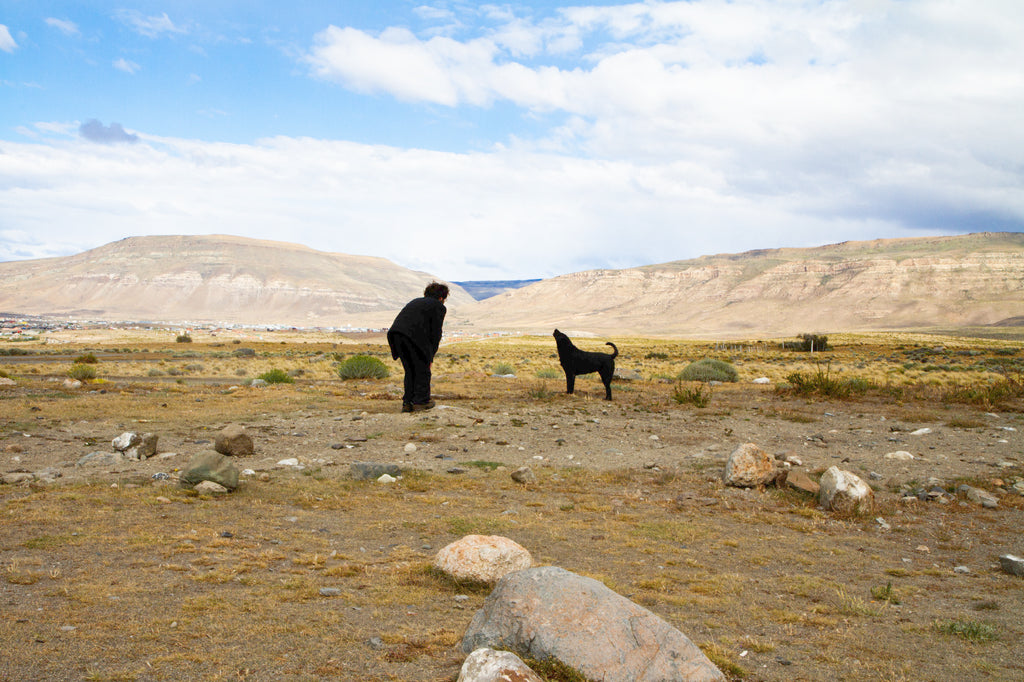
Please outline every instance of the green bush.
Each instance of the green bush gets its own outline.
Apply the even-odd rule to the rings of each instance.
[[[383,361],[377,358],[366,355],[356,355],[346,359],[339,364],[338,371],[339,377],[344,380],[355,379],[382,379],[390,376],[390,371]]]
[[[738,378],[738,372],[730,363],[720,360],[709,358],[704,358],[690,364],[679,374],[678,379],[684,381],[695,381],[708,382],[712,381],[729,382],[736,382]]]
[[[191,337],[188,333],[179,334],[176,338],[176,343],[190,343],[193,341]]]
[[[88,353],[75,358],[73,362],[77,364],[97,364],[98,360],[96,356],[92,353]]]
[[[75,363],[68,371],[68,376],[79,381],[87,381],[95,379],[97,375],[96,369],[92,365],[80,363]]]
[[[562,377],[563,373],[556,369],[552,368],[541,368],[535,372],[535,377],[542,379],[556,379]]]
[[[494,365],[493,370],[493,374],[498,375],[511,375],[515,374],[515,368],[510,364],[501,362]]]
[[[268,384],[294,383],[295,379],[282,369],[273,369],[260,375],[256,378],[263,380]]]

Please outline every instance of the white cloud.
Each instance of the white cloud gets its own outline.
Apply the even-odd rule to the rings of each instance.
[[[11,35],[7,26],[0,23],[0,50],[9,53],[13,53],[18,46],[17,44]]]
[[[166,34],[181,34],[188,33],[186,29],[176,24],[171,20],[166,12],[160,15],[144,16],[140,11],[122,9],[114,13],[115,18],[145,37],[156,38]]]
[[[806,196],[737,196],[718,172],[687,161],[648,165],[513,151],[461,154],[402,149],[314,139],[273,138],[254,145],[211,144],[141,135],[136,145],[96,145],[63,138],[44,143],[5,143],[0,160],[0,210],[9,229],[40,235],[39,244],[63,245],[69,254],[131,235],[229,233],[301,243],[321,250],[380,256],[449,279],[492,279],[554,275],[596,267],[626,267],[773,244],[812,245],[834,240],[875,237],[882,228],[890,236],[907,236],[913,229],[872,215],[842,219],[812,213]],[[4,245],[0,235],[0,259],[25,252],[26,244]],[[55,133],[74,133],[67,126],[48,126]]]
[[[77,25],[73,22],[69,20],[64,20],[50,17],[45,19],[46,24],[60,31],[68,36],[75,36],[80,35],[80,31]]]
[[[129,74],[135,74],[141,69],[140,65],[132,61],[120,58],[113,62],[114,68]]]

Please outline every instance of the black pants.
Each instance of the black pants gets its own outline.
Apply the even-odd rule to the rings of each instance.
[[[405,404],[425,404],[430,400],[431,380],[431,363],[416,347],[408,338],[400,334],[395,334],[396,349],[405,372],[403,402]]]

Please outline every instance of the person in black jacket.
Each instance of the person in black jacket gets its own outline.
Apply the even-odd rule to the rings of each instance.
[[[400,359],[405,373],[402,412],[411,412],[432,409],[436,403],[430,398],[431,370],[432,361],[441,341],[443,321],[447,312],[444,303],[449,294],[449,286],[432,281],[425,289],[423,297],[412,300],[398,313],[386,336],[394,359]]]

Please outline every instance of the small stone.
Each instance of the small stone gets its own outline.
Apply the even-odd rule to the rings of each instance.
[[[915,459],[914,455],[912,453],[905,451],[893,451],[895,452],[890,452],[884,455],[885,458],[894,460],[903,461],[909,461]]]
[[[968,567],[960,565],[962,566],[957,566],[953,569],[955,573],[962,574],[969,574],[970,570]]]
[[[375,480],[379,483],[387,484],[396,482],[397,478],[385,473],[380,476]]]
[[[537,481],[537,477],[530,467],[525,466],[517,469],[511,473],[512,480],[518,483],[525,484],[535,484]]]
[[[404,452],[407,454],[412,454],[417,451],[417,447],[415,443],[409,442],[404,447]]]
[[[334,597],[341,596],[342,592],[339,588],[326,587],[319,589],[319,595],[326,597]]]
[[[208,480],[205,480],[195,485],[194,490],[199,494],[223,494],[229,492],[225,486]]]

